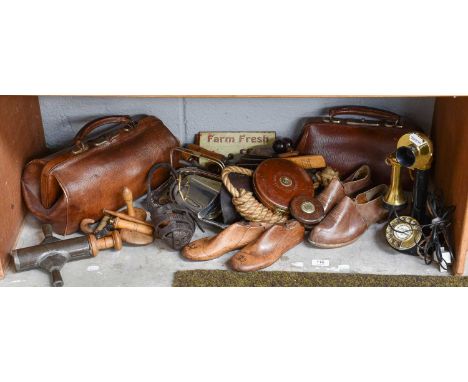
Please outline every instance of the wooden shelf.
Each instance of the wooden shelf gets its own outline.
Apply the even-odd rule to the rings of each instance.
[[[42,152],[45,146],[38,97],[0,96],[0,171],[2,177],[4,197],[0,199],[0,210],[2,214],[0,222],[0,279],[9,259],[8,253],[13,248],[26,212],[21,200],[20,181],[23,168],[26,161]],[[453,222],[454,248],[456,255],[455,274],[460,275],[464,273],[466,256],[468,251],[468,178],[467,174],[468,156],[468,97],[438,97],[436,101],[432,133],[435,150],[434,178],[437,185],[441,187],[447,202],[457,206]],[[378,269],[356,265],[351,271],[375,273]],[[376,245],[370,249],[381,257],[385,251],[385,246]],[[407,255],[394,257],[404,272]],[[363,257],[361,261],[368,261],[372,264],[371,257]],[[282,96],[267,96],[271,98],[282,98]],[[283,98],[295,98],[295,95]],[[247,96],[253,99],[257,96]],[[329,257],[334,256],[331,251]],[[180,256],[176,252],[173,256]],[[401,271],[395,268],[395,272]]]

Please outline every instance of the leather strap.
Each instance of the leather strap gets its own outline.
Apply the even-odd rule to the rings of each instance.
[[[386,121],[393,124],[398,124],[400,117],[398,114],[388,111],[375,108],[368,107],[362,106],[343,106],[341,107],[330,108],[328,113],[330,118],[340,115],[353,115],[358,116],[375,118]]]
[[[50,175],[54,167],[58,165],[64,161],[69,158],[70,154],[67,152],[45,163],[43,167],[41,172],[40,183],[40,194],[42,206],[47,209],[53,205],[56,194],[52,191],[56,185],[56,179]]]
[[[81,128],[74,138],[73,142],[75,145],[79,145],[85,140],[86,136],[90,134],[95,129],[107,124],[134,124],[133,120],[127,115],[119,115],[121,116],[115,115],[117,116],[112,116],[102,117],[89,122]]]
[[[177,174],[176,172],[170,163],[164,162],[162,163],[157,163],[152,166],[147,175],[147,195],[148,209],[150,209],[152,204],[159,205],[153,199],[153,191],[151,187],[152,179],[155,172],[161,168],[168,169],[173,177],[177,180]],[[164,183],[158,187],[157,191],[160,191],[166,184],[166,182]]]

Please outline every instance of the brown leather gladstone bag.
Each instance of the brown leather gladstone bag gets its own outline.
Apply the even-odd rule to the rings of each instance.
[[[372,171],[371,177],[374,184],[389,184],[391,171],[390,166],[386,165],[386,157],[396,150],[397,142],[400,137],[408,132],[421,130],[393,112],[362,106],[344,106],[329,109],[327,116],[311,118],[304,124],[301,135],[296,145],[296,150],[303,154],[323,155],[327,164],[339,172],[341,176],[345,177],[363,165],[369,165]],[[402,171],[402,180],[404,188],[408,190],[413,186],[407,171]],[[344,115],[355,118],[339,118]]]
[[[136,122],[128,116],[108,116],[91,121],[82,128],[74,138],[74,145],[44,158],[34,160],[28,163],[23,173],[22,182],[23,197],[29,210],[41,221],[51,223],[55,232],[66,235],[77,231],[82,218],[100,219],[103,208],[115,210],[123,205],[122,188],[126,185],[137,198],[145,193],[145,179],[150,168],[155,162],[169,162],[171,149],[179,145],[179,141],[160,120],[152,116],[146,116]],[[91,139],[87,136],[97,128],[111,123],[114,127]],[[161,172],[154,177],[155,186],[165,180],[167,173]]]

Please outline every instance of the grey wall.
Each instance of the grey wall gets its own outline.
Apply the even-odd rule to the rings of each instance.
[[[328,107],[340,105],[363,105],[387,109],[408,117],[425,130],[430,131],[435,98],[262,98],[136,98],[114,97],[63,97],[41,96],[40,103],[46,139],[49,148],[68,144],[85,122],[100,116],[115,114],[146,114],[155,115],[163,121],[182,142],[192,142],[194,134],[199,131],[212,130],[275,130],[282,136],[297,137],[304,118],[323,114]]]

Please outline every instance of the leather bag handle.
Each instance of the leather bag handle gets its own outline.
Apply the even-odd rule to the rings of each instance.
[[[177,180],[177,174],[176,172],[170,163],[162,162],[164,163],[157,163],[152,166],[149,171],[147,177],[147,198],[151,200],[152,189],[151,184],[154,173],[161,168],[168,169],[173,177]]]
[[[113,116],[102,117],[89,122],[81,128],[74,138],[73,143],[77,146],[81,146],[86,137],[94,130],[104,125],[109,124],[126,124],[133,125],[134,121],[127,115],[117,115]]]
[[[330,118],[332,119],[336,116],[341,115],[354,115],[358,116],[376,118],[397,125],[400,120],[400,116],[398,114],[388,111],[380,109],[362,106],[344,106],[338,107],[330,108],[328,113]]]

